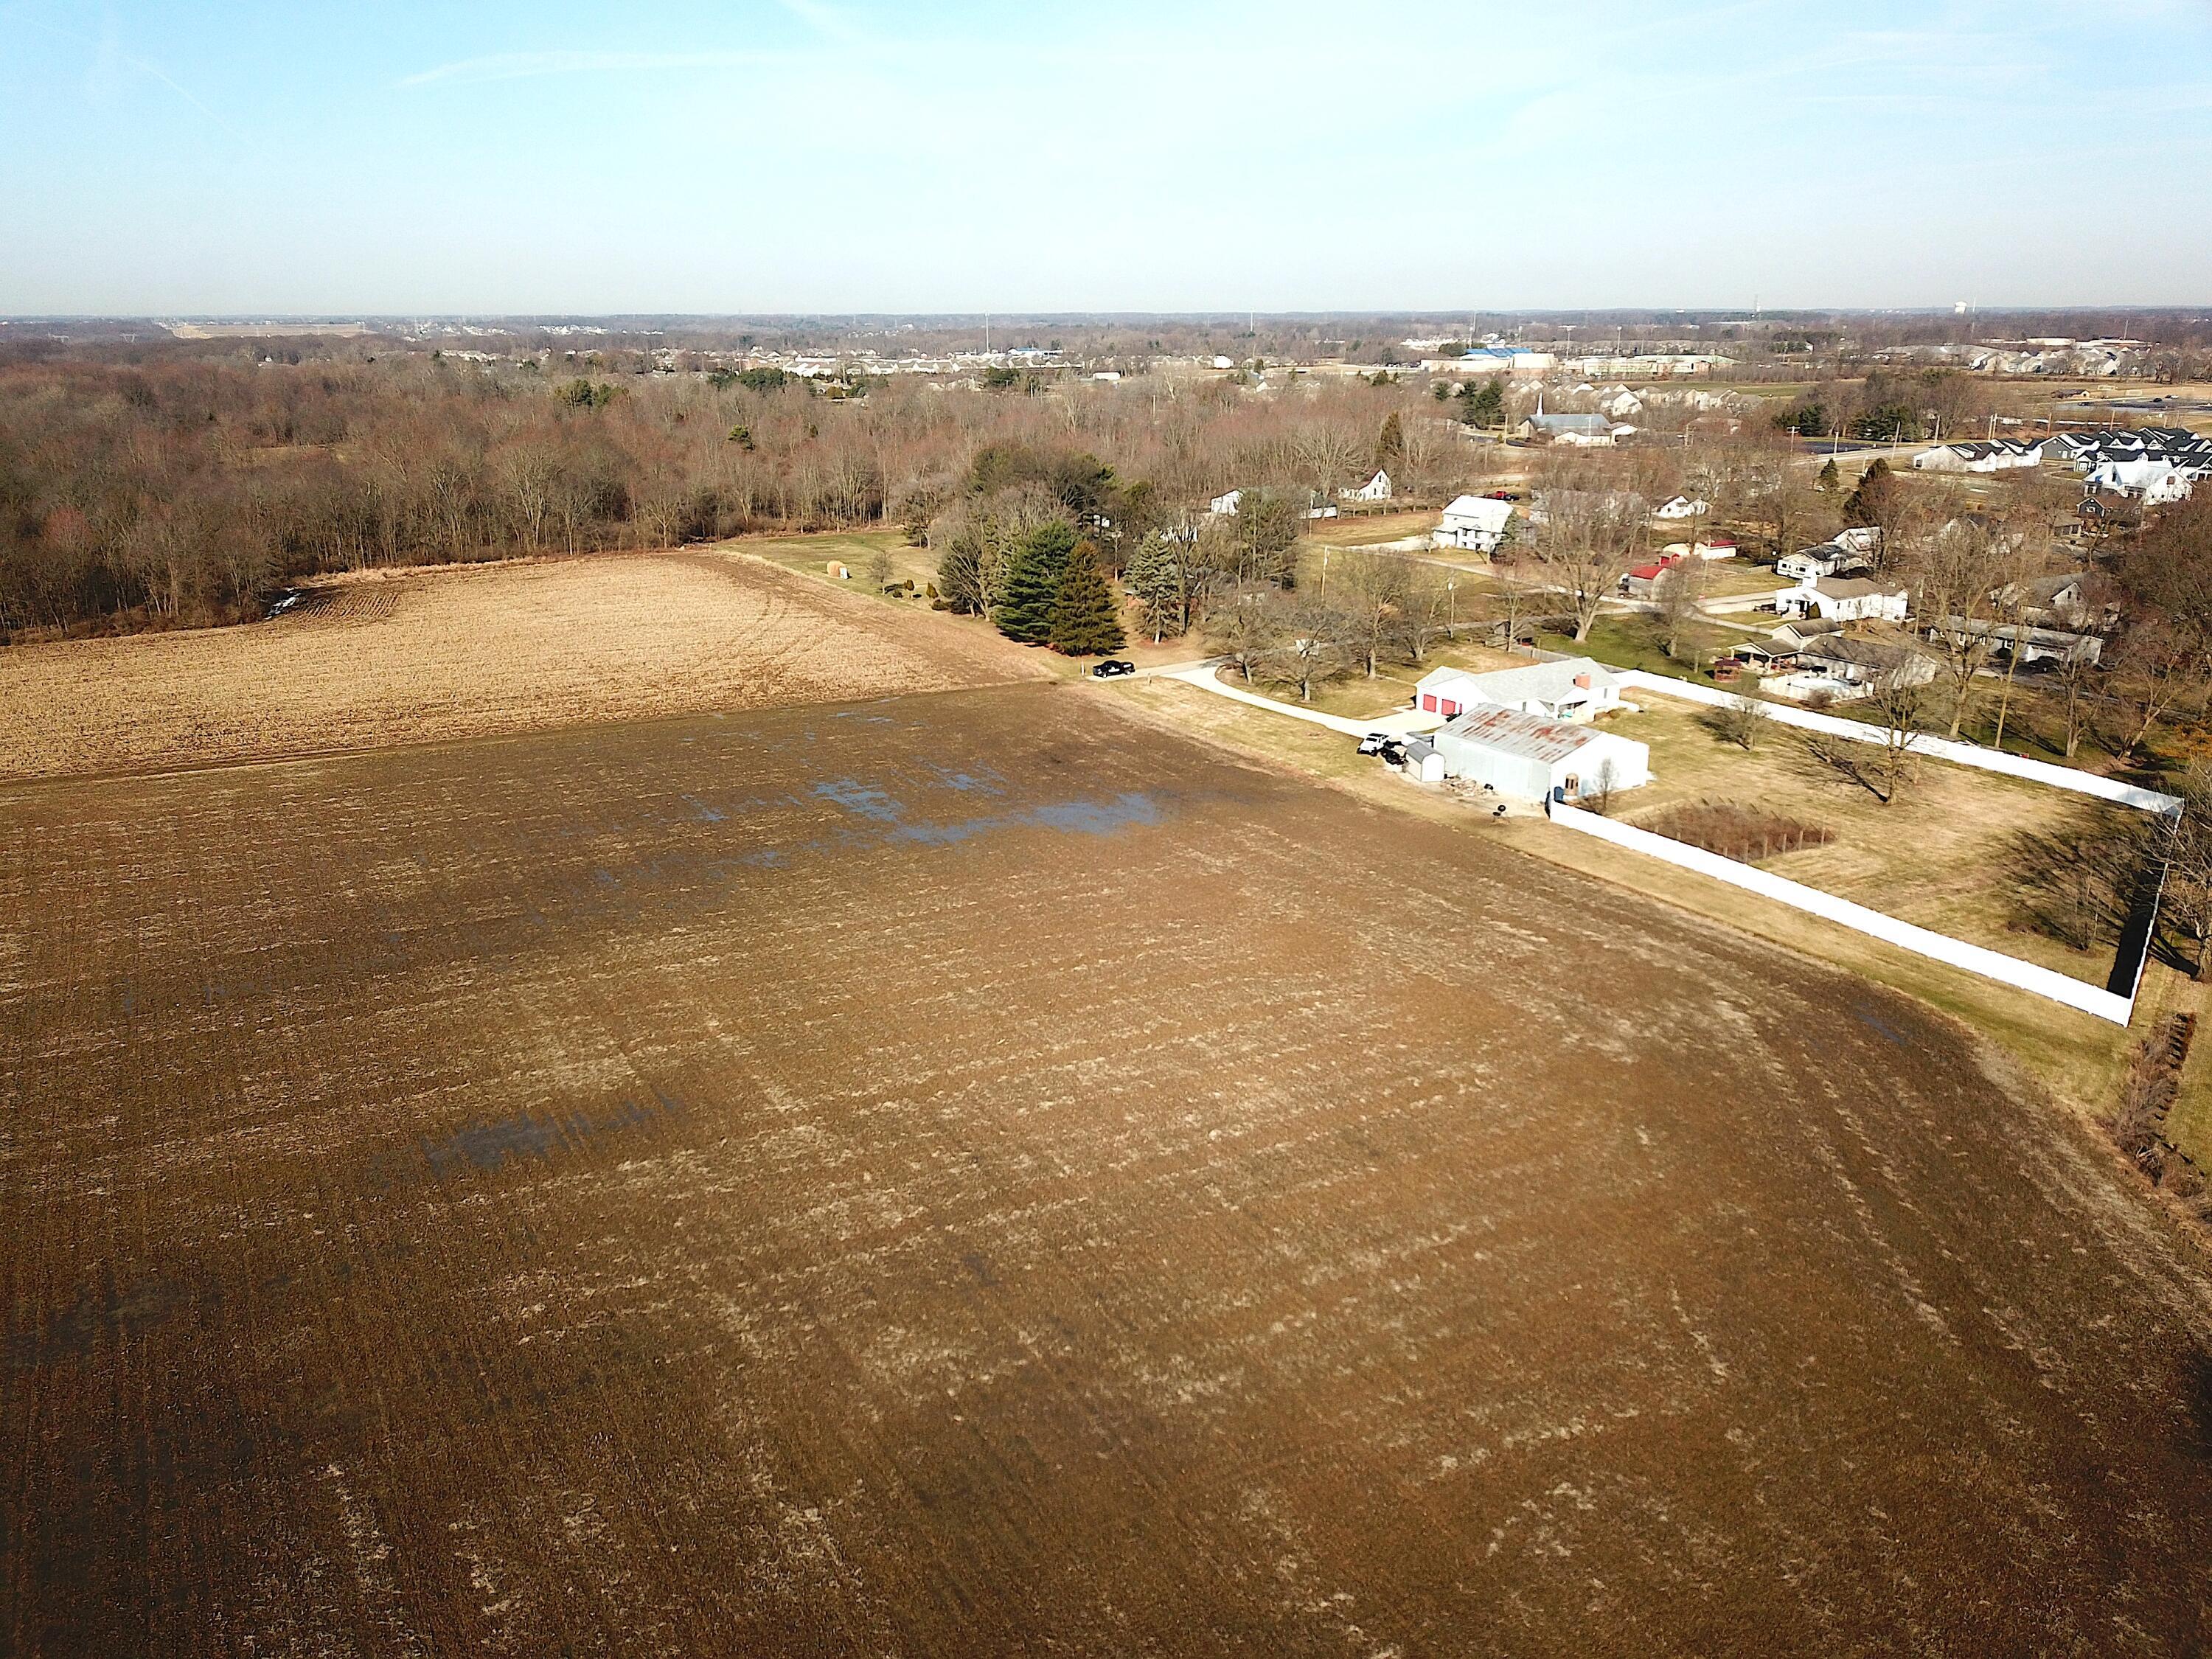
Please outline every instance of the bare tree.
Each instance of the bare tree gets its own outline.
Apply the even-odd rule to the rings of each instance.
[[[1740,692],[1714,714],[1713,727],[1718,735],[1747,752],[1753,750],[1771,725],[1771,718],[1766,704],[1748,692]]]
[[[2006,585],[2017,543],[2010,531],[1978,514],[1958,514],[1911,538],[1910,554],[1916,614],[1936,652],[1951,692],[1948,736],[1956,739],[1969,708],[1976,681],[1996,645],[1995,615],[1998,595]]]
[[[2160,849],[2167,865],[2161,911],[2165,919],[2181,930],[2191,943],[2195,956],[2193,976],[2200,983],[2212,979],[2212,770],[2200,763],[2169,787],[2183,801],[2181,811],[2167,819]]]
[[[1337,606],[1354,628],[1357,646],[1367,678],[1374,678],[1383,654],[1404,637],[1407,616],[1414,602],[1411,562],[1399,556],[1347,549],[1343,554]]]
[[[1863,787],[1886,805],[1893,800],[1910,779],[1914,741],[1920,732],[1928,696],[1928,683],[1894,670],[1876,680],[1865,702],[1880,719],[1881,740],[1877,744],[1822,735],[1807,738],[1808,752]]]
[[[1662,570],[1656,581],[1653,595],[1653,617],[1665,653],[1670,659],[1679,658],[1681,638],[1698,618],[1705,586],[1706,568],[1705,561],[1692,554]]]
[[[1885,805],[1893,800],[1910,776],[1913,758],[1912,744],[1923,727],[1927,695],[1926,683],[1902,672],[1893,671],[1880,678],[1868,702],[1882,720],[1883,741],[1877,748],[1874,769],[1880,784],[1874,792]]]
[[[2065,759],[2075,760],[2091,708],[2090,695],[2100,675],[2100,665],[2086,654],[2070,652],[2060,659],[2053,672],[2059,690],[2063,724],[2063,747]]]
[[[2164,617],[2150,614],[2137,617],[2119,640],[2112,668],[2104,683],[2110,696],[2127,712],[2128,722],[2119,752],[2131,754],[2140,750],[2155,727],[2178,707],[2203,700],[2206,690],[2204,654],[2187,635]]]
[[[1617,593],[1620,576],[1629,568],[1642,544],[1647,512],[1643,497],[1625,492],[1554,489],[1547,496],[1547,520],[1536,543],[1537,559],[1552,585],[1565,595],[1574,619],[1574,640],[1584,642],[1604,603]]]
[[[1205,630],[1215,651],[1238,671],[1246,685],[1252,684],[1255,672],[1269,661],[1279,641],[1283,620],[1279,609],[1271,602],[1267,589],[1251,588],[1234,592],[1207,615]]]
[[[1261,653],[1257,667],[1265,678],[1296,688],[1301,702],[1310,702],[1315,689],[1348,672],[1358,650],[1356,635],[1342,613],[1315,603],[1291,600],[1273,602],[1269,607],[1277,612],[1267,642]]]

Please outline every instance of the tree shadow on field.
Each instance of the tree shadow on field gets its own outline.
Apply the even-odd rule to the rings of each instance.
[[[1802,732],[1789,749],[1794,772],[1808,781],[1849,789],[1863,789],[1887,805],[1908,781],[1914,762],[1908,750],[1893,776],[1881,770],[1891,758],[1883,746]]]
[[[2000,853],[2001,867],[2010,878],[2010,926],[2044,935],[2079,951],[2117,945],[2139,904],[2145,901],[2144,884],[2154,867],[2154,824],[2117,820],[2109,813],[2085,805],[2046,827],[2015,831]]]

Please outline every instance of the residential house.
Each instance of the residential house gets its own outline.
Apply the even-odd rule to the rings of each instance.
[[[2212,462],[2200,467],[2165,457],[2103,461],[2094,466],[2088,474],[2088,489],[2106,490],[2136,499],[2148,506],[2166,505],[2188,497],[2197,481],[2212,469]]]
[[[1709,502],[1678,495],[1653,510],[1653,519],[1663,520],[1677,520],[1704,517],[1710,510]]]
[[[1452,548],[1492,553],[1502,544],[1509,530],[1515,508],[1510,501],[1492,497],[1463,495],[1455,499],[1443,511],[1439,526],[1431,535],[1432,547]]]
[[[1557,800],[1569,804],[1648,783],[1650,775],[1647,744],[1585,725],[1553,720],[1503,707],[1482,707],[1455,717],[1431,737],[1449,775],[1523,800]]]
[[[2045,661],[2095,664],[2100,661],[2103,641],[2094,634],[1981,618],[1968,618],[1952,616],[1929,628],[1926,635],[1932,641],[1947,635],[1960,640],[1980,638],[1990,641],[1998,659],[2013,655],[2022,666]]]
[[[1845,575],[1871,568],[1868,556],[1844,545],[1840,539],[1784,555],[1776,562],[1775,568],[1779,576],[1799,581]]]
[[[2148,461],[2167,461],[2180,466],[2212,465],[2212,440],[2182,428],[2147,428],[2059,434],[2045,441],[2046,453],[2071,464],[2076,471],[2087,475],[2109,464]]]
[[[1378,470],[1367,483],[1355,488],[1341,488],[1338,493],[1344,499],[1370,501],[1388,501],[1393,496],[1393,485],[1387,471]]]
[[[2067,573],[2008,584],[1992,592],[1990,597],[2003,613],[2017,610],[2021,620],[2033,626],[2081,633],[2106,631],[2118,624],[2119,612],[2117,605],[2092,605],[2084,574]]]
[[[1935,678],[1937,665],[1932,658],[1904,644],[1839,634],[1811,640],[1795,654],[1798,672],[1791,677],[1790,694],[1802,696],[1809,691],[1825,691],[1831,696],[1844,699],[1869,695],[1885,683],[1924,684]]]
[[[1783,614],[1816,615],[1825,620],[1839,622],[1871,621],[1904,622],[1909,611],[1909,591],[1904,583],[1863,577],[1819,577],[1802,579],[1796,587],[1777,594],[1776,607]]]
[[[1421,712],[1449,717],[1483,705],[1500,706],[1549,720],[1583,723],[1621,705],[1620,678],[1589,658],[1573,658],[1481,673],[1450,667],[1437,668],[1416,684],[1416,705]]]
[[[2045,452],[2042,443],[2000,439],[1985,441],[1959,441],[1940,444],[1913,457],[1912,465],[1916,470],[1954,473],[1987,473],[2039,466]]]
[[[1234,489],[1212,500],[1209,505],[1210,513],[1215,516],[1236,516],[1239,514],[1242,494],[1242,489]]]
[[[1784,654],[1793,656],[1808,643],[1841,633],[1844,627],[1841,622],[1822,619],[1816,617],[1806,617],[1784,624],[1772,630],[1770,635]]]

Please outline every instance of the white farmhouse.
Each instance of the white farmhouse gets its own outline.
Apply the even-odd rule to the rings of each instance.
[[[1620,678],[1591,659],[1576,658],[1481,673],[1445,666],[1433,671],[1416,684],[1416,704],[1420,712],[1449,717],[1488,704],[1549,720],[1580,724],[1621,706]]]
[[[1215,516],[1237,516],[1240,509],[1242,489],[1234,489],[1212,500],[1209,505],[1210,513]]]
[[[1504,708],[1480,708],[1456,717],[1430,738],[1443,762],[1446,775],[1524,800],[1555,799],[1569,803],[1647,784],[1650,778],[1648,745],[1587,726],[1552,720]]]
[[[1359,487],[1340,489],[1339,495],[1345,499],[1371,501],[1388,501],[1393,496],[1393,485],[1387,471],[1378,470],[1370,480]]]
[[[1431,545],[1437,548],[1456,548],[1491,553],[1504,542],[1515,509],[1509,501],[1465,494],[1455,499],[1444,510],[1439,526],[1431,535]]]
[[[1662,520],[1680,520],[1705,516],[1710,510],[1709,503],[1705,501],[1678,495],[1653,511],[1652,517]]]

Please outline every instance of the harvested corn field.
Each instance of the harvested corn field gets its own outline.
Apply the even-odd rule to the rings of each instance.
[[[2087,1145],[1904,1000],[1513,854],[1139,727],[1081,689],[1034,686],[434,745],[272,767],[0,791],[0,1651],[21,1654],[739,1654],[2196,1651],[2212,1594],[2212,1297],[2200,1273]]]
[[[0,779],[93,773],[264,758],[718,708],[789,705],[1005,682],[1046,673],[1026,653],[982,630],[800,578],[763,561],[720,552],[674,552],[376,573],[313,587],[290,613],[248,627],[20,647],[0,653]]]

